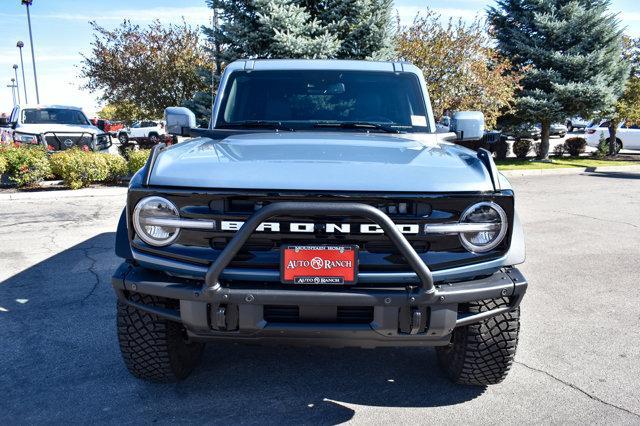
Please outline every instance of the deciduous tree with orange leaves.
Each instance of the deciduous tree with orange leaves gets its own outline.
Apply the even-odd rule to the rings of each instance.
[[[485,23],[480,18],[469,24],[453,19],[443,22],[437,13],[427,9],[427,12],[417,16],[410,25],[401,27],[396,37],[396,48],[399,58],[413,63],[420,68],[424,73],[435,115],[439,117],[449,110],[478,110],[483,111],[488,128],[494,126],[498,117],[510,111],[512,106],[519,78],[517,73],[505,73],[512,68],[512,64],[490,47],[490,40]]]

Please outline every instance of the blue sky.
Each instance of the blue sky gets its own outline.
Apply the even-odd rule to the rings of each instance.
[[[88,21],[94,20],[106,27],[115,27],[125,18],[137,23],[144,24],[156,18],[164,22],[177,22],[183,17],[192,24],[204,24],[209,22],[210,13],[203,0],[127,0],[94,0],[90,2],[75,0],[34,0],[31,12],[41,102],[82,106],[89,114],[93,114],[99,107],[96,96],[80,89],[81,81],[77,78],[80,53],[89,51],[91,31]],[[14,46],[18,39],[25,42],[24,57],[29,100],[35,102],[35,97],[25,9],[18,0],[2,0],[3,6],[0,10],[0,112],[8,112],[12,105],[11,90],[6,87],[13,75],[12,63],[19,64],[18,49]],[[494,0],[396,0],[395,6],[403,22],[409,22],[415,14],[429,6],[445,17],[460,17],[469,21],[483,12]],[[612,7],[620,16],[630,35],[640,36],[640,12],[637,7],[637,0],[613,0]],[[19,73],[19,80],[22,85],[22,77]]]

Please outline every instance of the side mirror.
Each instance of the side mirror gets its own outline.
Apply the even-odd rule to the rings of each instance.
[[[482,113],[477,111],[461,111],[453,114],[450,125],[450,131],[456,133],[456,141],[473,141],[482,139],[485,130],[484,117]]]
[[[436,133],[448,133],[452,130],[450,130],[451,122],[451,118],[447,116],[443,116],[437,123],[436,121]]]
[[[164,120],[166,124],[166,132],[171,135],[188,136],[189,134],[189,129],[196,127],[196,121],[195,114],[187,108],[183,107],[166,107],[164,114]]]

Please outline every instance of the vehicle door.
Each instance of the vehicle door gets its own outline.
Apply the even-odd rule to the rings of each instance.
[[[141,128],[142,122],[138,121],[132,124],[130,128],[129,137],[132,138],[139,138],[144,136],[143,133],[143,129]]]
[[[619,131],[621,135],[620,136],[620,140],[622,141],[624,150],[625,149],[640,150],[640,127],[638,122],[626,121],[621,127]]]
[[[147,124],[146,131],[146,136],[147,136],[151,133],[159,133],[159,127],[157,122],[153,121],[149,121],[145,124]]]

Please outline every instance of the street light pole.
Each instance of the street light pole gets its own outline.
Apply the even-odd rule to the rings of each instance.
[[[30,17],[30,12],[29,8],[32,4],[33,0],[21,0],[21,3],[26,6],[28,20],[28,24],[30,41],[30,45],[32,57],[34,77],[35,88],[36,92],[36,99],[38,104],[40,103],[39,92],[38,87],[35,58],[33,41],[31,24]]]
[[[16,87],[14,78],[11,78],[11,84],[9,85],[7,85],[7,87],[11,87],[12,91],[13,103],[14,108],[16,105],[16,96],[15,89]]]
[[[20,104],[22,103],[20,98],[19,83],[17,70],[19,65],[15,64],[13,66],[15,77],[16,84],[16,88],[18,100],[18,104]]]
[[[24,48],[24,44],[22,41],[18,41],[16,45],[19,49],[20,58],[21,64],[21,69],[23,80],[23,87],[25,99],[25,104],[28,104],[28,97],[27,93],[26,82],[24,66],[22,51],[23,46]]]

